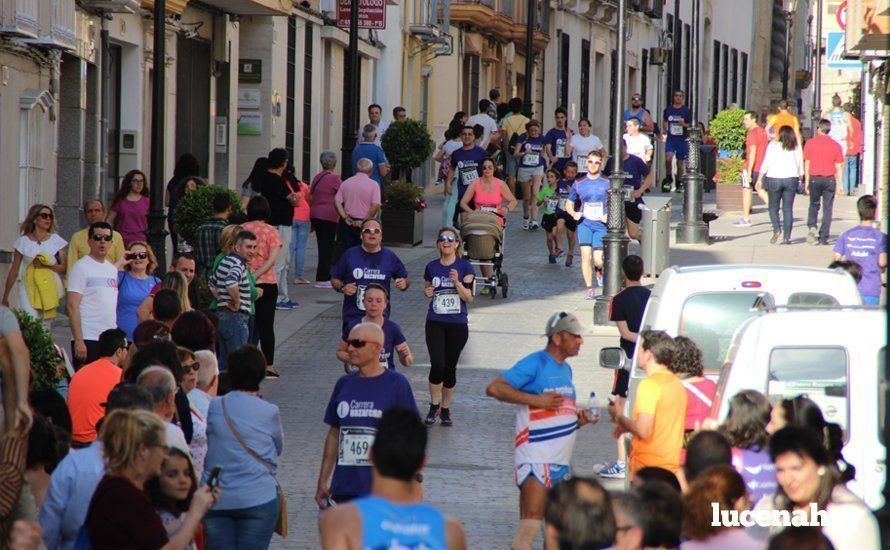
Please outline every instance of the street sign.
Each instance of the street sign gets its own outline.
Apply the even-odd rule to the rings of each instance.
[[[836,20],[839,26],[842,30],[846,29],[847,2],[846,0],[837,7],[836,12]]]
[[[337,26],[342,29],[349,29],[350,25],[350,15],[351,1],[358,1],[359,5],[359,14],[358,29],[372,29],[381,30],[386,28],[386,0],[338,0],[338,9]]]
[[[826,52],[827,56],[826,61],[826,67],[830,69],[844,69],[861,70],[861,61],[853,59],[844,59],[845,49],[845,31],[827,31]]]

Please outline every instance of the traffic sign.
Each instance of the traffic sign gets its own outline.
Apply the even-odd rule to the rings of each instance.
[[[338,0],[338,9],[337,26],[342,29],[349,29],[350,25],[350,17],[351,1],[357,1],[359,4],[359,14],[358,29],[372,29],[381,30],[386,28],[386,1],[388,0]]]
[[[844,31],[827,31],[826,52],[826,67],[832,69],[850,69],[861,70],[861,61],[854,59],[844,59],[845,49],[845,37],[846,35]]]
[[[835,13],[836,15],[836,20],[839,26],[842,30],[846,29],[847,4],[847,0],[844,0],[837,8]]]

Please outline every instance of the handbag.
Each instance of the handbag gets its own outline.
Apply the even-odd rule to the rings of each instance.
[[[227,424],[235,438],[248,454],[258,462],[263,465],[275,481],[277,489],[277,495],[279,503],[279,515],[276,522],[275,533],[279,535],[283,538],[286,538],[288,530],[286,500],[284,493],[281,486],[268,463],[264,460],[248,447],[236,430],[226,410],[225,400],[221,399],[222,410]]]

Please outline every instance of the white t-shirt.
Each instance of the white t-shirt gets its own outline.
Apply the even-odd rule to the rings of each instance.
[[[591,134],[585,138],[579,134],[573,134],[571,141],[571,146],[573,150],[573,159],[578,165],[578,173],[587,173],[586,162],[586,157],[592,151],[599,151],[604,148],[603,144],[598,136]]]
[[[490,136],[492,132],[498,132],[499,129],[496,121],[486,113],[478,113],[468,118],[467,126],[473,127],[478,124],[482,126],[484,130],[482,141],[480,145],[483,149],[487,148],[490,140]]]
[[[630,136],[629,134],[625,133],[623,137],[627,150],[628,154],[637,156],[647,162],[647,151],[653,149],[653,147],[650,139],[647,135],[640,133],[635,136]]]
[[[785,150],[780,142],[773,141],[768,144],[763,161],[761,165],[761,172],[763,176],[777,179],[784,178],[797,178],[801,175],[802,159],[802,153],[799,147],[791,151]]]
[[[118,295],[117,280],[118,271],[112,263],[106,260],[101,264],[89,256],[85,256],[76,262],[68,277],[68,291],[78,293],[83,295],[79,308],[81,319],[81,325],[82,335],[85,340],[98,340],[100,334],[106,330],[116,328],[116,312]]]

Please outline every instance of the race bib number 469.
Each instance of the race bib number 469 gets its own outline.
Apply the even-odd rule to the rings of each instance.
[[[339,442],[338,465],[343,466],[370,466],[370,450],[375,438],[376,433],[376,429],[368,427],[341,427],[339,431],[340,435]]]

